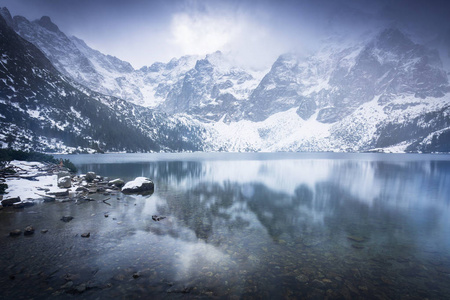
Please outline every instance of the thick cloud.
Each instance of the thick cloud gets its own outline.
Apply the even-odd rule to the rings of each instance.
[[[0,0],[0,5],[8,7],[13,15],[22,15],[32,20],[48,15],[66,34],[74,35],[86,41],[90,46],[107,54],[111,54],[130,62],[137,68],[158,61],[167,61],[174,57],[190,54],[205,54],[219,50],[231,54],[238,62],[254,68],[268,68],[280,53],[291,51],[306,52],[314,48],[319,39],[332,32],[346,35],[357,34],[371,28],[390,25],[402,26],[424,37],[442,30],[448,30],[448,11],[450,11],[450,1],[440,0],[393,0],[318,0],[314,1],[288,0],[271,1],[267,0],[232,0],[228,1],[208,0],[147,1],[143,0],[71,0],[63,1],[41,0]]]

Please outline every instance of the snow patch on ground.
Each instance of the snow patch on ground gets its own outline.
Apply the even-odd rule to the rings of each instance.
[[[81,119],[81,113],[77,111],[73,108],[73,106],[70,107],[72,113],[76,116],[77,119]]]
[[[440,111],[445,108],[450,106],[450,94],[440,98],[429,97],[425,99],[417,98],[412,95],[403,95],[387,103],[380,103],[380,94],[370,101],[363,104],[350,114],[339,121],[334,123],[322,123],[317,121],[318,111],[307,120],[303,120],[296,112],[296,108],[274,114],[264,121],[256,122],[245,120],[227,123],[223,118],[216,123],[203,124],[209,133],[206,143],[211,145],[212,150],[237,152],[250,151],[274,152],[279,151],[364,151],[372,149],[375,142],[378,138],[378,130],[380,125],[387,122],[394,122],[400,124],[405,123],[414,118],[423,115],[428,112]],[[396,145],[386,148],[387,152],[403,153],[412,141],[404,141]],[[432,133],[424,142],[427,142],[436,134]]]
[[[38,175],[41,173],[38,169],[42,169],[46,166],[43,164],[38,162],[34,162],[16,161],[17,160],[10,162],[10,165],[20,169],[28,173],[27,176],[37,176],[35,180],[29,180],[21,178],[6,178],[6,184],[8,185],[7,194],[4,195],[5,200],[7,198],[20,197],[21,200],[31,200],[40,199],[43,197],[38,195],[38,193],[42,195],[46,193],[38,189],[51,186],[56,186],[57,182],[57,175]]]

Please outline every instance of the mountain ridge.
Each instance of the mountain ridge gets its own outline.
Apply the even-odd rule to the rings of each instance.
[[[47,152],[60,151],[79,152],[95,150],[100,151],[190,151],[202,149],[201,133],[194,133],[198,128],[193,124],[187,124],[182,119],[178,119],[137,106],[120,99],[99,94],[73,81],[59,72],[38,48],[18,35],[0,15],[0,125],[0,146],[7,147],[38,150]]]
[[[174,127],[181,130],[181,139],[193,138],[192,145],[178,150],[227,151],[368,151],[376,149],[405,152],[450,152],[449,108],[450,104],[448,77],[438,51],[416,43],[398,28],[388,28],[352,42],[340,43],[332,39],[325,41],[320,49],[311,55],[282,54],[264,76],[245,71],[229,62],[223,53],[217,52],[203,57],[187,56],[135,70],[127,63],[90,48],[81,40],[50,30],[16,16],[10,20],[22,36],[42,40],[35,42],[48,48],[43,53],[57,61],[55,67],[69,68],[66,73],[94,76],[89,84],[115,92],[126,102],[138,104],[129,108],[130,114],[133,109],[141,111],[140,117],[145,119],[143,113],[156,114],[143,107],[152,107],[168,114]],[[57,41],[67,43],[68,60],[59,61],[58,51],[63,48],[54,47]],[[114,97],[97,95],[103,104],[117,103],[109,106],[121,110]],[[71,76],[73,86],[83,91],[86,79]],[[159,135],[157,143],[169,145],[172,137]],[[52,21],[44,17],[44,23],[52,29],[56,28],[47,23]],[[8,18],[9,11],[2,9],[0,13]],[[164,147],[160,149],[173,150],[178,147]],[[134,115],[133,119],[138,125],[139,119]],[[162,130],[161,125],[156,125],[158,131]]]

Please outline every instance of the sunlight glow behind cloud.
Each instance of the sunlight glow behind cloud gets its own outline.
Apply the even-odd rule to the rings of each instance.
[[[447,0],[400,0],[396,1],[382,0],[318,0],[314,1],[286,0],[273,1],[269,0],[174,0],[170,1],[158,0],[140,1],[118,0],[69,0],[65,1],[43,0],[0,0],[0,6],[7,6],[13,15],[23,15],[32,21],[44,15],[49,16],[66,35],[74,35],[84,40],[89,46],[106,54],[110,54],[129,62],[136,68],[151,64],[157,61],[166,62],[173,58],[191,54],[196,55],[204,55],[219,50],[229,55],[242,66],[261,70],[269,68],[279,55],[288,52],[302,52],[314,51],[317,43],[328,32],[343,32],[343,36],[348,36],[353,33],[360,34],[372,22],[381,22],[385,24],[408,24],[417,28],[428,28],[427,32],[442,28],[448,28]]]
[[[218,18],[210,15],[190,15],[186,13],[180,13],[173,16],[171,26],[171,32],[172,36],[170,41],[184,53],[189,54],[207,54],[219,50],[224,50],[230,43],[240,32],[240,24],[231,18],[227,17]]]
[[[265,69],[270,66],[280,53],[287,50],[285,43],[282,43],[282,36],[275,34],[261,22],[255,18],[247,14],[237,10],[231,11],[217,11],[206,9],[190,9],[190,10],[177,13],[172,16],[168,41],[174,48],[172,52],[187,54],[204,55],[212,53],[219,50],[227,54],[229,58],[239,65],[255,69]]]

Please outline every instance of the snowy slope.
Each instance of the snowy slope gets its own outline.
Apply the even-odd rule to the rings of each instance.
[[[245,120],[226,123],[222,120],[218,122],[207,125],[208,130],[213,133],[208,141],[216,150],[225,149],[229,151],[262,151],[266,152],[281,151],[333,151],[346,152],[367,151],[382,148],[389,152],[426,151],[431,144],[434,136],[450,132],[450,97],[448,93],[445,97],[420,99],[412,96],[396,99],[388,103],[383,103],[379,97],[375,97],[370,101],[365,103],[352,113],[338,122],[332,123],[322,123],[317,120],[317,113],[310,118],[305,120],[296,113],[295,108],[275,114],[263,121],[257,122]],[[398,136],[390,142],[383,142],[390,137],[383,129],[392,124],[397,125],[401,128],[409,125],[407,129],[411,134],[410,138],[404,134]],[[434,127],[430,125],[434,122],[442,122]],[[430,116],[428,120],[420,119],[427,115]]]

